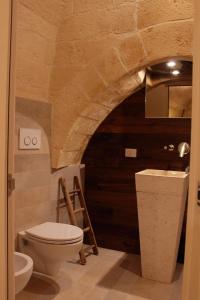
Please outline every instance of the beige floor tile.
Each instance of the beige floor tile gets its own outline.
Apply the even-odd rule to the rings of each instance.
[[[115,290],[110,290],[107,294],[105,298],[102,300],[112,300],[110,299],[117,300],[127,300],[128,295],[125,293],[120,292]]]
[[[17,295],[16,296],[16,300],[54,300],[56,296],[60,293],[60,288],[58,284],[53,280],[52,279],[45,276],[42,276],[34,275],[29,282],[25,289]]]
[[[53,299],[55,300],[76,300],[89,299],[87,295],[89,294],[90,290],[88,286],[83,284],[78,284],[80,285],[75,285],[72,287],[64,291],[63,291],[58,295]]]
[[[89,300],[87,299],[94,300],[104,300],[105,298],[105,297],[109,291],[109,289],[104,288],[96,286],[96,287],[89,292],[86,296],[86,297],[82,299],[87,300],[85,299]]]
[[[142,278],[141,275],[141,269],[140,256],[128,254],[122,252],[105,249],[100,248],[100,252],[99,256],[90,255],[87,259],[87,264],[83,266],[77,263],[77,258],[76,258],[70,262],[64,263],[60,272],[55,278],[46,277],[39,274],[34,274],[26,288],[16,296],[16,300],[180,300],[182,277],[182,265],[177,265],[176,275],[173,284],[164,284]]]
[[[131,296],[129,295],[126,300],[150,300],[147,298],[145,298],[137,296]]]

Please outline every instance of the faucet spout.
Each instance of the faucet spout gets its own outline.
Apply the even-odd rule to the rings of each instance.
[[[183,157],[190,152],[190,147],[188,143],[184,142],[183,142],[178,145],[179,157],[183,158],[181,157]]]

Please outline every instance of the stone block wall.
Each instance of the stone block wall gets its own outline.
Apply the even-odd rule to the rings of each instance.
[[[18,0],[16,7],[16,55],[16,96],[48,102],[49,100],[49,91],[50,75],[52,71],[53,63],[55,52],[55,47],[57,28],[54,23],[50,22],[50,18],[43,17],[43,7],[41,7],[41,11],[35,10],[33,8],[30,4],[39,2],[37,1],[26,1]],[[45,1],[41,1],[42,4]]]
[[[16,59],[17,71],[16,75],[17,83],[17,96],[51,102],[53,110],[52,123],[51,163],[54,168],[61,167],[75,163],[79,163],[90,138],[101,123],[109,113],[141,84],[144,76],[138,73],[145,66],[169,57],[181,56],[192,59],[192,41],[193,9],[192,0],[81,0],[52,0],[48,1],[30,0],[17,0],[17,51]]]

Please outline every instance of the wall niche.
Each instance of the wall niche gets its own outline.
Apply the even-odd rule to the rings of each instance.
[[[86,199],[88,208],[97,238],[98,245],[107,248],[139,254],[140,252],[137,207],[135,183],[135,173],[147,168],[152,168],[168,170],[184,170],[189,164],[189,155],[179,159],[177,148],[179,143],[183,141],[190,143],[191,119],[145,119],[145,90],[142,89],[128,98],[114,110],[110,114],[99,127],[92,137],[84,154],[82,161],[86,166]],[[185,220],[184,222],[178,258],[178,262],[183,262],[184,257],[185,235]],[[137,158],[125,158],[125,148],[132,148],[137,149]],[[175,150],[171,152],[164,150],[164,145],[174,144]]]

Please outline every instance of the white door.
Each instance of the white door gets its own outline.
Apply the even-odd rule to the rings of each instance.
[[[188,208],[187,227],[186,250],[184,269],[184,275],[182,297],[183,300],[200,300],[200,205],[200,200],[198,206],[198,186],[200,186],[200,0],[194,0],[195,8],[194,40],[193,51],[194,56],[193,59],[194,64],[193,65],[193,88],[192,119],[192,134],[191,151],[190,174],[189,201]]]
[[[15,218],[14,211],[15,213],[14,196],[14,183],[13,179],[14,169],[14,159],[15,127],[15,78],[16,74],[15,69],[15,57],[16,51],[15,47],[16,45],[15,41],[16,21],[16,0],[10,0],[10,19],[12,20],[10,28],[10,66],[9,71],[10,69],[9,78],[9,107],[8,114],[9,112],[8,133],[8,185],[8,238],[9,236],[8,243],[8,300],[15,300],[15,292],[14,269],[14,259],[15,243],[14,239],[15,235]]]
[[[7,181],[8,175],[8,128],[9,118],[8,120],[9,110],[10,86],[10,50],[11,28],[11,0],[0,0],[0,147],[0,216],[0,299],[5,300],[14,300],[14,292],[13,253],[13,243],[12,234],[9,244],[8,241],[8,228],[7,224],[12,224],[13,220],[8,219],[8,195],[7,191],[8,187]],[[8,256],[8,250],[11,255]],[[13,197],[9,197],[10,201]],[[12,253],[10,251],[12,247]],[[13,155],[12,160],[13,162]]]

